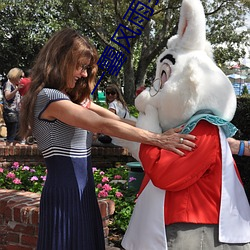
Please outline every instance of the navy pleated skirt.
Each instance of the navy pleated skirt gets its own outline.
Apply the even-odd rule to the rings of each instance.
[[[40,211],[39,232],[37,250],[104,250],[105,248],[102,221],[95,193],[95,188],[91,164],[90,163],[90,156],[85,158],[73,158],[62,156],[55,156],[45,159],[48,172],[46,182],[42,192],[40,206]]]

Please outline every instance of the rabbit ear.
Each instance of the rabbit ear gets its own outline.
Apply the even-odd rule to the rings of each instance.
[[[204,10],[200,0],[183,0],[181,8],[178,30],[179,46],[185,49],[196,50],[203,50],[205,49],[206,39],[206,24]]]

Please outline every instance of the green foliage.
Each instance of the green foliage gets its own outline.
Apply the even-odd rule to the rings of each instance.
[[[28,0],[15,1],[8,0],[0,2],[0,28],[0,75],[4,75],[13,67],[30,68],[36,56],[40,49],[49,37],[56,31],[65,26],[69,26],[77,29],[90,38],[96,46],[100,55],[107,45],[111,45],[119,50],[123,50],[119,46],[110,40],[119,24],[121,23],[130,28],[135,28],[127,19],[123,17],[131,2],[124,0],[93,0],[89,1],[69,0],[40,1]],[[128,56],[127,60],[118,77],[117,81],[121,82],[125,89],[125,99],[128,103],[133,104],[135,85],[150,84],[154,77],[156,65],[154,61],[167,44],[168,39],[175,34],[177,30],[181,0],[172,0],[160,1],[156,6],[154,1],[143,0],[144,3],[154,9],[154,14],[150,17],[151,21],[146,24],[141,35],[133,39],[131,43],[131,52]],[[214,52],[216,63],[223,65],[224,61],[233,60],[237,61],[245,53],[239,45],[240,44],[249,42],[249,33],[245,32],[239,33],[237,29],[243,26],[245,14],[248,10],[249,4],[249,0],[220,0],[208,1],[202,0],[205,9],[207,21],[207,37],[214,47]]]
[[[133,179],[129,180],[128,175],[128,170],[125,166],[120,166],[116,168],[108,168],[107,170],[103,171],[99,169],[93,169],[94,177],[96,185],[96,193],[99,198],[109,198],[115,202],[115,212],[112,219],[112,222],[109,227],[117,232],[124,233],[126,230],[135,204],[136,194],[134,188],[128,188],[128,181],[133,181]]]
[[[138,118],[139,112],[134,105],[128,105],[129,110],[130,114],[131,115],[135,117],[136,118]]]
[[[45,167],[40,165],[32,167],[20,165],[19,164],[18,162],[14,162],[10,169],[6,169],[0,168],[0,186],[1,188],[10,189],[20,190],[40,193],[42,190],[46,176],[46,169]]]
[[[242,95],[246,95],[249,94],[248,91],[248,89],[246,85],[243,86]]]
[[[55,9],[54,4],[50,3],[34,1],[18,1],[18,5],[15,1],[8,1],[8,4],[3,5],[0,11],[1,18],[0,23],[1,28],[0,33],[0,42],[2,46],[0,46],[0,74],[5,75],[12,67],[30,68],[34,60],[35,55],[37,54],[44,43],[52,33],[60,27],[59,23],[60,17],[59,13]]]
[[[239,130],[237,134],[236,133],[236,138],[239,139],[245,138],[246,139],[250,138],[250,128],[249,130],[250,124],[250,95],[244,95],[237,97],[237,107],[236,112],[232,121],[232,122]]]
[[[237,107],[235,115],[232,121],[233,124],[239,129],[237,133],[234,137],[234,138],[242,140],[250,140],[250,95],[246,94],[248,95],[243,95],[237,98]],[[234,155],[234,158],[237,164],[247,195],[250,202],[250,168],[249,169],[250,163],[250,157],[245,156],[239,157],[241,156]]]
[[[241,0],[241,1],[246,7],[250,9],[250,1],[248,0]]]
[[[106,103],[105,102],[95,101],[94,102],[94,103],[104,108],[107,108],[108,107]]]
[[[115,212],[112,219],[112,222],[109,227],[121,233],[124,233],[128,225],[135,204],[136,194],[135,190],[132,187],[128,188],[128,181],[134,181],[134,179],[128,177],[128,170],[125,166],[120,166],[116,168],[109,168],[104,171],[100,169],[93,168],[93,172],[95,184],[96,185],[95,189],[97,197],[101,199],[102,198],[113,200],[115,203]],[[6,189],[10,189],[27,191],[32,192],[41,193],[46,177],[46,168],[40,165],[31,167],[27,166],[19,165],[19,162],[14,162],[12,166],[8,169],[0,168],[0,187]]]

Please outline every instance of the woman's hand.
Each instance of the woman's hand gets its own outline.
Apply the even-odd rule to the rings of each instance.
[[[161,138],[160,147],[166,149],[175,153],[181,156],[183,156],[186,154],[180,150],[182,150],[193,151],[196,146],[197,145],[193,142],[191,142],[196,140],[196,138],[194,135],[188,134],[180,134],[183,128],[181,127],[179,128],[173,128],[168,130],[161,135]]]

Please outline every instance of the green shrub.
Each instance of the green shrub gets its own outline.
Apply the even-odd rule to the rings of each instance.
[[[109,168],[104,171],[100,169],[93,168],[93,173],[96,187],[95,188],[96,194],[98,198],[107,198],[113,200],[115,203],[115,210],[110,227],[120,232],[120,233],[124,233],[126,229],[133,210],[135,204],[136,194],[132,188],[128,188],[128,182],[134,180],[134,178],[130,178],[128,181],[128,168],[121,166],[116,168]],[[46,179],[46,168],[40,165],[31,167],[22,165],[15,161],[12,166],[8,169],[0,168],[0,184],[1,188],[6,189],[10,189],[28,191],[32,192],[41,193],[44,183]]]
[[[40,165],[32,167],[21,165],[20,166],[18,162],[14,162],[10,169],[6,169],[0,168],[0,184],[1,188],[10,189],[20,190],[40,193],[42,190],[44,183],[46,179],[46,169],[45,167]]]
[[[112,220],[112,222],[109,227],[114,230],[120,233],[124,233],[126,230],[135,204],[136,194],[135,190],[132,188],[128,188],[128,182],[136,180],[132,177],[128,178],[128,170],[125,166],[121,166],[116,168],[109,168],[103,172],[102,170],[93,168],[94,177],[96,185],[96,193],[98,198],[109,198],[115,202],[115,211]]]
[[[249,94],[248,91],[248,89],[246,85],[243,86],[242,95],[246,95]]]
[[[133,105],[128,105],[129,111],[131,115],[137,118],[138,118],[139,113],[135,106]]]
[[[233,124],[239,129],[234,138],[242,140],[250,140],[250,95],[246,94],[241,96],[237,98],[237,107],[235,115],[232,121]],[[240,156],[234,155],[234,158],[238,167],[244,186],[245,189],[249,200],[250,202],[250,157],[246,156],[238,157]]]

